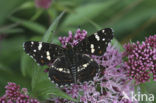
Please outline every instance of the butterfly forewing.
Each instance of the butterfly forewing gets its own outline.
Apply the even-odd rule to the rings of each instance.
[[[32,57],[38,64],[43,65],[48,65],[52,63],[55,59],[62,55],[62,54],[64,50],[65,49],[61,47],[53,44],[42,42],[30,41],[28,41],[24,43],[24,48],[26,53]]]
[[[79,52],[80,53],[95,55],[100,56],[101,54],[102,56],[104,52],[105,52],[109,42],[110,42],[113,37],[113,32],[111,28],[106,28],[104,29],[103,29],[99,31],[88,37],[87,37],[79,43],[74,47],[75,51]]]

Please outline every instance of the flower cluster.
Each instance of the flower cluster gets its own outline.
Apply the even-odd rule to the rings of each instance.
[[[101,64],[101,71],[94,77],[93,81],[89,82],[86,82],[82,84],[75,84],[70,87],[64,87],[62,88],[66,93],[70,95],[74,98],[76,99],[80,99],[80,102],[87,103],[131,103],[131,101],[127,99],[123,99],[124,95],[122,94],[125,93],[130,97],[130,92],[135,90],[134,89],[131,81],[129,81],[127,82],[128,79],[126,75],[126,70],[124,65],[122,61],[122,53],[119,53],[118,50],[113,47],[109,44],[106,51],[103,56],[98,56],[92,55],[92,57],[100,66]],[[69,36],[67,37],[60,37],[59,39],[62,44],[63,47],[66,47],[67,42],[73,46],[77,44],[78,42],[82,40],[86,37],[87,33],[85,30],[82,31],[81,32],[79,28],[76,32],[74,37],[73,37],[71,32],[69,32]],[[73,103],[73,102],[68,100],[57,98],[53,98],[53,101],[56,103],[60,103],[64,102]]]
[[[125,62],[126,66],[126,68],[128,71],[128,75],[130,78],[131,79],[135,79],[136,83],[136,84],[143,83],[147,81],[149,81],[150,77],[150,74],[153,74],[153,80],[155,80],[156,82],[156,35],[152,36],[148,37],[150,38],[146,38],[146,41],[141,43],[142,42],[133,43],[129,43],[124,46],[125,50],[125,52],[123,54],[124,57],[128,57],[128,61]]]
[[[152,49],[155,49],[156,47],[156,35],[152,35],[154,36],[149,36],[148,39],[147,37],[145,42],[149,44]]]
[[[65,37],[59,37],[59,39],[61,43],[64,48],[68,45],[66,44],[69,44],[73,46],[75,46],[77,44],[87,36],[87,31],[83,30],[82,31],[79,29],[78,29],[75,34],[75,36],[73,36],[71,31],[69,31],[69,33],[68,37],[63,36]]]
[[[39,103],[39,101],[28,96],[28,92],[26,88],[22,88],[22,90],[20,90],[20,86],[15,84],[16,83],[13,83],[9,82],[8,85],[5,86],[6,90],[5,93],[6,94],[1,97],[0,98],[0,103]]]
[[[50,7],[52,0],[35,0],[35,3],[38,8],[43,8],[48,9]]]

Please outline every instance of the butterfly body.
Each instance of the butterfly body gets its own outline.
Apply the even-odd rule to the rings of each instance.
[[[67,44],[66,48],[53,44],[43,42],[31,41],[25,42],[24,45],[25,52],[31,56],[38,64],[43,65],[48,65],[50,69],[49,70],[49,75],[50,79],[59,85],[63,85],[75,83],[88,81],[93,80],[93,78],[99,70],[99,65],[89,56],[92,55],[96,55],[98,56],[103,55],[103,54],[106,50],[106,48],[108,44],[113,37],[113,34],[112,29],[108,28],[106,28],[104,29],[99,31],[81,41],[75,46],[73,47],[69,44]]]

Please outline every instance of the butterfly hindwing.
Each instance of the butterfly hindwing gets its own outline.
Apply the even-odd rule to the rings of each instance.
[[[53,67],[49,69],[49,76],[52,82],[53,80],[58,86],[65,85],[71,85],[69,84],[73,83],[73,78],[70,74],[63,72],[58,71],[58,70]]]
[[[76,45],[74,48],[77,52],[87,54],[95,55],[99,56],[103,55],[104,51],[105,52],[109,42],[110,42],[113,37],[113,32],[111,28],[106,28],[101,30],[100,30],[97,32],[88,37],[87,37]]]
[[[70,74],[70,70],[68,66],[69,66],[69,64],[66,60],[66,57],[64,56],[62,56],[58,58],[54,61],[52,66],[50,67],[49,72],[49,79],[50,77],[51,81],[53,81],[57,84],[59,85],[57,86],[66,85],[67,84],[68,85],[74,82],[73,79],[72,75]]]
[[[98,73],[99,69],[99,65],[92,59],[88,56],[83,54],[81,60],[82,61],[80,65],[78,67],[77,73],[77,77],[80,82],[91,81],[92,81],[94,76]]]
[[[73,83],[75,83],[73,75],[72,70],[69,66],[70,65],[68,61],[67,60],[68,58],[64,56],[61,57],[55,60],[52,66],[49,70],[49,76],[52,82],[53,81],[59,86],[68,84],[69,85]],[[99,68],[98,64],[94,61],[89,56],[82,54],[78,54],[74,57],[79,59],[77,60],[79,61],[75,61],[75,62],[77,66],[76,75],[75,74],[76,81],[77,79],[80,83],[83,82],[93,80],[93,78],[96,74],[98,72]]]
[[[25,52],[33,58],[38,64],[43,65],[48,65],[52,63],[55,59],[62,55],[64,48],[61,47],[53,44],[42,42],[32,41],[28,41],[24,43],[24,48]]]

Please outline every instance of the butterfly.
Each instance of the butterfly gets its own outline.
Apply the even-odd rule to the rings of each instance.
[[[32,41],[28,41],[24,43],[24,48],[25,52],[35,60],[38,64],[43,65],[48,65],[49,67],[49,77],[51,81],[55,82],[59,86],[72,84],[74,83],[75,84],[79,82],[81,83],[82,82],[93,80],[93,78],[99,70],[99,66],[91,57],[91,55],[102,56],[106,50],[107,47],[109,42],[110,42],[113,37],[113,30],[110,28],[107,28],[100,30],[93,34],[87,37],[81,41],[76,45],[73,47],[69,44],[68,43],[66,48],[61,47],[61,46],[49,43],[44,42]]]

